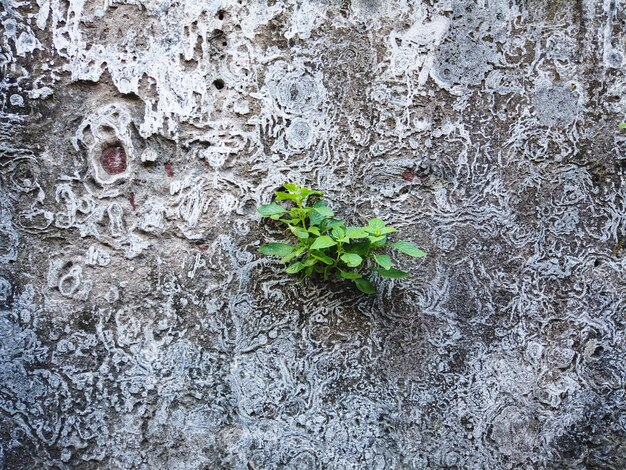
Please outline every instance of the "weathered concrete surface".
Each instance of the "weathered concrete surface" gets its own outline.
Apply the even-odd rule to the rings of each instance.
[[[1,0],[0,109],[0,465],[5,468],[208,469],[334,468],[385,469],[626,468],[625,315],[626,136],[616,129],[626,110],[624,65],[626,14],[622,0],[413,1],[409,0],[248,0],[211,2],[150,0]],[[363,297],[347,286],[290,283],[271,261],[257,256],[257,246],[281,235],[260,224],[253,209],[288,179],[326,190],[337,212],[354,221],[377,214],[430,253],[425,260],[400,262],[414,273],[413,279],[381,283],[378,297]]]

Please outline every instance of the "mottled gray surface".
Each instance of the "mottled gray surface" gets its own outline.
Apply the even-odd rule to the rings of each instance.
[[[0,466],[9,469],[71,468],[134,469],[626,469],[626,183],[626,135],[616,128],[626,110],[625,44],[626,14],[623,0],[246,0],[184,1],[149,0],[0,0]],[[258,219],[253,209],[288,179],[325,190],[336,212],[355,223],[378,215],[430,254],[421,260],[397,259],[414,276],[408,280],[378,282],[380,294],[371,298],[338,281],[329,286],[289,280],[271,260],[258,256],[257,245],[283,235]],[[107,174],[100,161],[102,151],[113,144],[124,147],[128,166],[118,174]]]

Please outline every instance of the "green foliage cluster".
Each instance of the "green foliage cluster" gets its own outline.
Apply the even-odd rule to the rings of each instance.
[[[259,251],[266,255],[280,257],[280,262],[286,264],[285,271],[290,274],[300,273],[309,276],[319,272],[326,281],[332,275],[353,281],[358,289],[367,294],[373,294],[377,291],[365,274],[369,271],[374,271],[383,277],[396,279],[407,277],[409,274],[393,267],[391,257],[382,251],[385,247],[391,247],[412,257],[421,258],[427,254],[408,241],[388,242],[388,235],[398,231],[394,228],[387,225],[379,218],[370,219],[367,225],[362,227],[349,226],[343,221],[335,217],[334,212],[321,197],[324,193],[289,182],[282,187],[287,191],[277,191],[275,197],[277,201],[291,201],[292,206],[289,210],[274,202],[256,208],[262,217],[282,222],[287,225],[287,229],[297,240],[296,244],[272,242],[261,246]]]

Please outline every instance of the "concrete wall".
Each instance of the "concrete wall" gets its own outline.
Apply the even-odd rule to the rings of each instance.
[[[622,0],[210,0],[0,0],[0,466],[9,469],[61,468],[144,469],[437,469],[626,468],[625,336],[626,306],[626,136],[616,127],[624,116],[626,10]],[[261,242],[282,239],[283,233],[261,223],[254,209],[287,180],[323,189],[336,212],[355,224],[378,215],[430,255],[421,260],[397,259],[411,279],[377,282],[380,294],[368,298],[344,283],[295,282],[256,250]]]

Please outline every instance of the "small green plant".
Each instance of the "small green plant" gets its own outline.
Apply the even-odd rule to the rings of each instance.
[[[280,257],[280,262],[286,264],[285,272],[292,274],[300,273],[307,277],[319,272],[326,281],[332,275],[353,281],[358,289],[367,294],[373,294],[377,291],[366,275],[370,270],[376,272],[383,277],[395,279],[406,278],[409,274],[393,267],[391,257],[383,252],[384,247],[392,247],[412,257],[421,258],[427,254],[408,241],[388,242],[388,235],[398,231],[394,228],[387,225],[379,218],[369,219],[367,226],[359,227],[349,226],[343,221],[335,217],[333,210],[321,199],[323,193],[300,185],[289,183],[282,187],[287,191],[278,191],[275,195],[276,201],[291,201],[292,207],[287,209],[275,202],[256,208],[262,217],[282,222],[287,225],[287,230],[298,240],[295,244],[271,242],[261,246],[259,251],[266,255]]]

